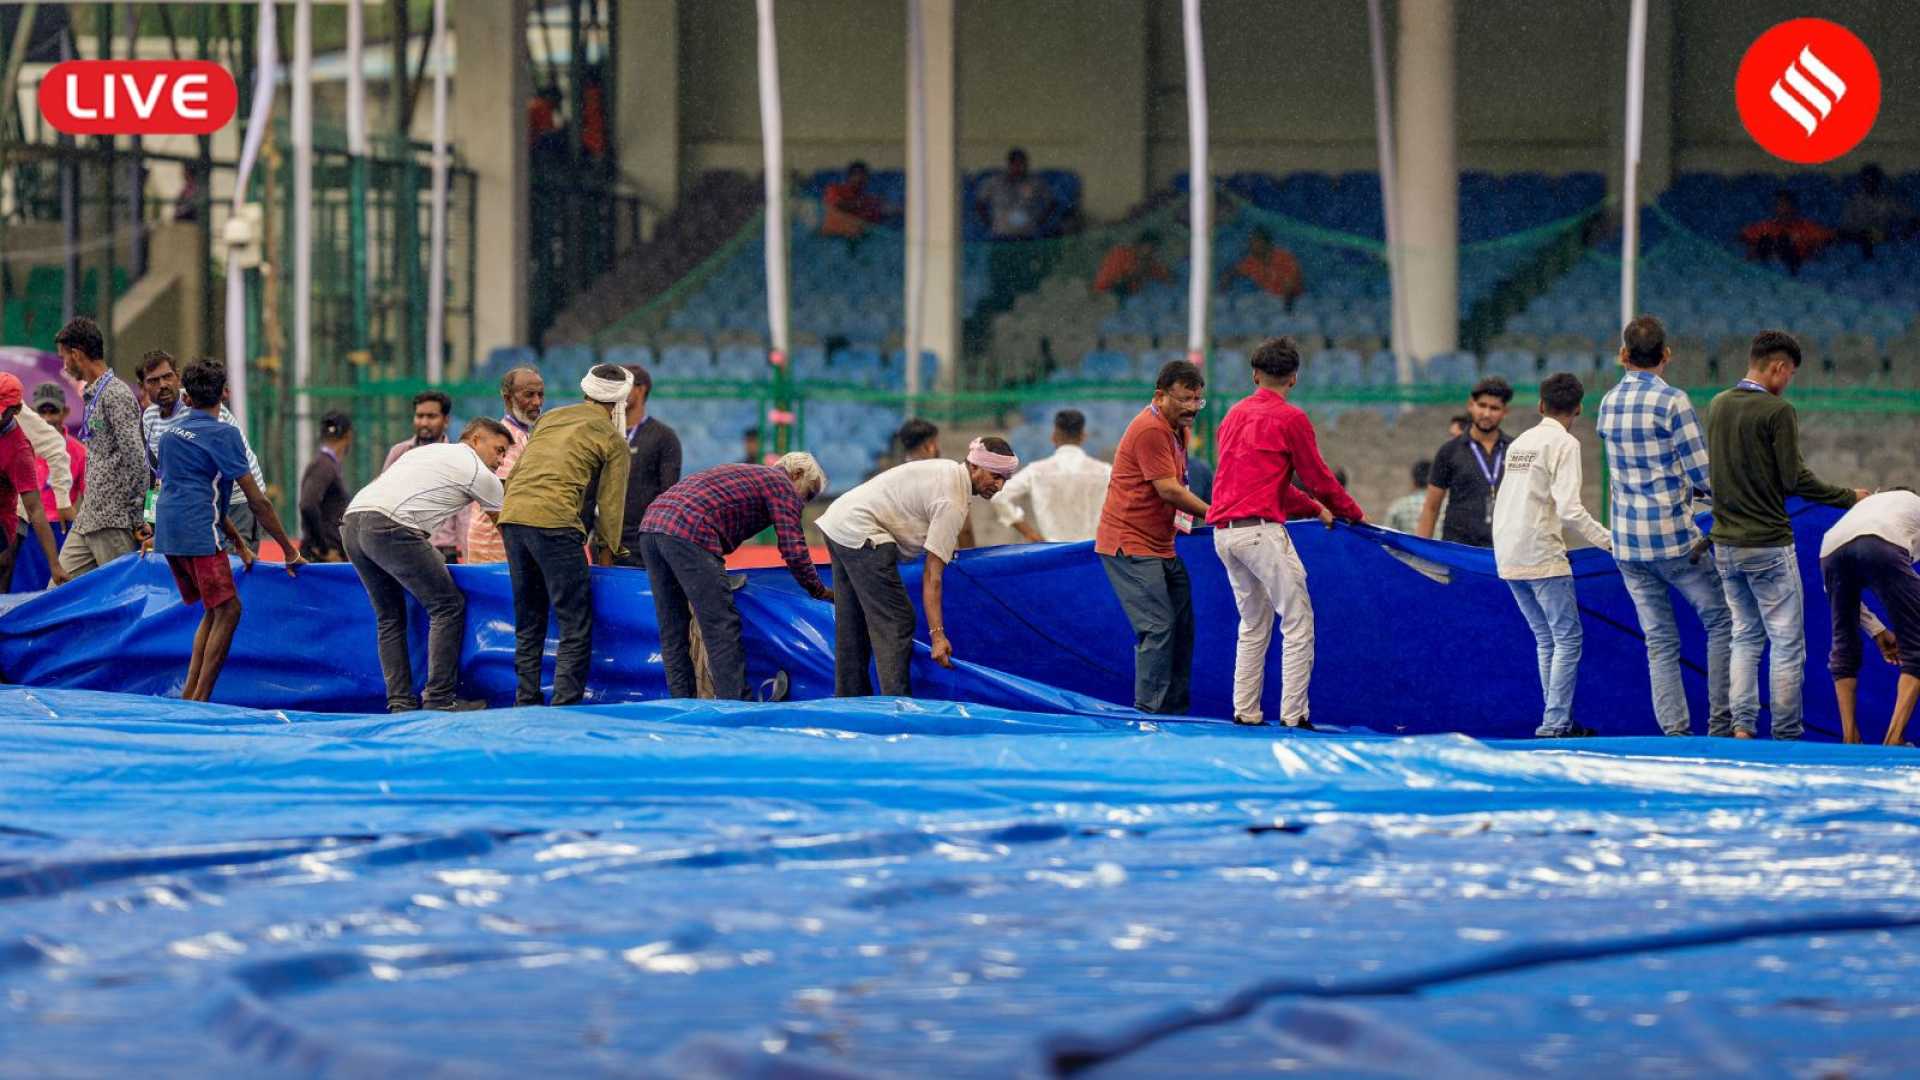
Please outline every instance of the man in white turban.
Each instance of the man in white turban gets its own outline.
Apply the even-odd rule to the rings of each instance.
[[[625,553],[621,540],[630,460],[624,436],[626,410],[639,407],[642,393],[624,367],[603,364],[593,367],[580,383],[586,402],[542,413],[508,481],[499,523],[515,598],[517,705],[542,705],[541,669],[550,612],[560,628],[552,696],[555,707],[583,701],[591,651],[592,605],[589,569],[585,548],[591,527],[606,566]]]

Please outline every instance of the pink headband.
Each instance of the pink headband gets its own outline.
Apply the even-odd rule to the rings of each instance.
[[[968,447],[967,460],[970,464],[980,467],[1003,478],[1011,477],[1019,468],[1019,461],[1016,455],[1008,454],[1000,454],[987,450],[982,439],[974,439]]]

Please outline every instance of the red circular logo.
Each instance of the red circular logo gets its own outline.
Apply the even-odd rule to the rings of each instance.
[[[1881,103],[1882,86],[1878,66],[1866,43],[1844,26],[1818,18],[1799,18],[1773,26],[1747,49],[1736,78],[1736,101],[1744,127],[1757,143],[1775,156],[1798,164],[1821,164],[1853,150],[1872,129]]]

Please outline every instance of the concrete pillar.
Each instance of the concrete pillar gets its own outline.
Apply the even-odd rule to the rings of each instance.
[[[1408,352],[1421,359],[1452,351],[1458,347],[1458,184],[1455,97],[1454,0],[1415,0],[1398,5],[1398,34],[1395,108],[1400,226],[1404,282],[1407,292]]]
[[[649,201],[667,210],[677,204],[680,177],[678,0],[620,0],[614,12],[613,71],[613,119],[618,161],[622,173],[632,178]]]
[[[476,363],[494,347],[528,343],[527,267],[529,262],[527,105],[532,91],[524,40],[529,0],[494,0],[483,4],[460,4],[456,23],[457,53],[452,108],[453,130],[461,160],[476,173],[476,220],[482,225],[471,239],[475,261],[474,311]]]
[[[920,21],[920,80],[910,77],[915,58],[909,54],[908,124],[913,125],[921,105],[916,93],[924,96],[925,130],[925,172],[909,157],[907,258],[918,261],[922,285],[920,336],[922,348],[935,352],[941,365],[937,389],[952,389],[962,346],[960,304],[961,300],[957,80],[957,0],[910,0]],[[910,291],[907,303],[915,302]]]

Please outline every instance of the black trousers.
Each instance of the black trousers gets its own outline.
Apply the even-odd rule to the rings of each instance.
[[[552,704],[558,706],[577,704],[583,699],[591,652],[592,622],[591,582],[583,535],[573,528],[545,528],[503,523],[500,527],[514,593],[516,696],[516,705],[542,705],[541,674],[550,612],[559,625]]]
[[[717,700],[743,700],[747,695],[744,648],[741,633],[741,623],[724,561],[697,544],[659,533],[642,533],[638,543],[651,584],[660,636],[662,660],[670,694],[676,698],[696,698],[697,678],[690,651],[689,618],[698,619],[707,654]]]
[[[1833,638],[1828,669],[1837,678],[1857,678],[1861,665],[1863,648],[1860,630],[1860,604],[1864,590],[1871,589],[1889,611],[1888,623],[1898,642],[1902,673],[1920,678],[1920,574],[1916,574],[1907,549],[1873,535],[1854,539],[1821,560],[1821,571],[1830,602]]]
[[[917,617],[898,571],[898,550],[896,544],[864,544],[855,550],[826,540],[831,560],[835,616],[835,694],[844,698],[873,695],[869,664],[877,668],[881,695],[911,696],[910,671]]]
[[[348,558],[363,583],[376,616],[378,651],[386,685],[389,712],[450,706],[454,702],[459,660],[464,637],[466,602],[441,555],[430,544],[426,536],[376,512],[364,511],[345,516],[341,534]],[[421,696],[414,696],[406,598],[410,593],[428,613],[429,621],[427,676]]]

